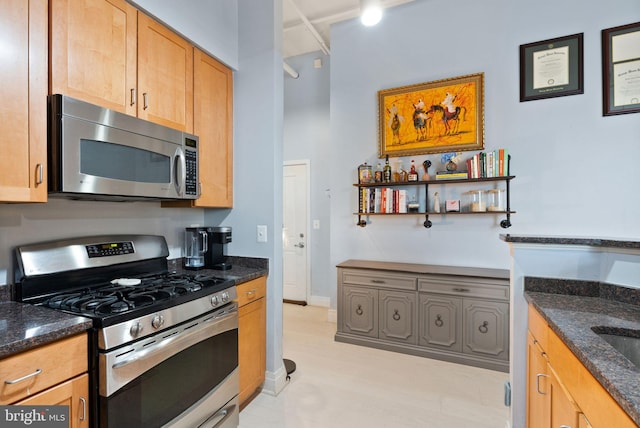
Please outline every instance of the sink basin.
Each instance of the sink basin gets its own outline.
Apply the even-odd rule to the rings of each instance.
[[[635,330],[624,330],[616,329],[615,333],[605,327],[593,327],[592,330],[628,359],[636,366],[640,368],[640,332]]]

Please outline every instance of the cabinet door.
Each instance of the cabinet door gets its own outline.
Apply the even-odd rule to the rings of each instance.
[[[371,337],[378,337],[378,318],[377,314],[378,302],[378,290],[358,287],[343,286],[343,300],[344,304],[342,308],[343,332]]]
[[[580,411],[578,407],[572,398],[564,388],[557,375],[549,365],[548,370],[549,378],[550,411],[551,427],[578,427]]]
[[[137,60],[137,10],[124,0],[51,0],[51,21],[52,25],[50,53],[51,59],[51,92],[63,94],[127,114],[136,115],[135,97]]]
[[[527,428],[548,428],[550,421],[550,413],[549,384],[547,372],[547,360],[544,352],[540,347],[536,340],[529,331],[527,345]]]
[[[19,405],[63,405],[69,407],[70,428],[86,428],[89,426],[88,401],[88,375],[84,374],[40,393],[17,403]]]
[[[3,101],[0,107],[0,202],[46,202],[47,198],[46,166],[47,162],[47,137],[46,120],[48,19],[47,0],[8,0],[0,2],[0,41],[7,42],[0,50],[4,50],[0,55],[0,97]]]
[[[473,299],[463,299],[463,352],[470,354],[504,360],[508,360],[508,323],[509,319],[508,308],[508,303],[485,301]]]
[[[417,340],[416,329],[416,293],[379,290],[379,338],[399,342],[415,344]]]
[[[440,348],[458,352],[462,351],[461,339],[462,335],[461,311],[462,305],[462,299],[453,297],[420,293],[419,312],[419,344],[425,346]]]
[[[265,379],[266,363],[266,307],[265,298],[262,297],[239,308],[238,329],[239,380],[240,386],[239,399],[240,405],[251,397],[255,392],[263,383]]]
[[[200,162],[199,175],[202,193],[199,199],[194,201],[194,206],[201,207],[224,207],[231,208],[233,204],[233,75],[230,69],[199,50],[194,49],[194,134],[199,136],[199,158]]]
[[[138,105],[137,113],[138,117],[172,128],[192,133],[193,129],[193,48],[190,43],[142,12],[138,12],[138,83],[137,87]]]

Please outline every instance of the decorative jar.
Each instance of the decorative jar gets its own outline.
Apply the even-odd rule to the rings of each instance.
[[[486,199],[487,199],[486,203],[488,211],[506,211],[505,196],[505,189],[492,189],[487,191],[486,192]]]
[[[483,190],[471,190],[463,194],[464,198],[464,204],[466,207],[468,212],[482,212],[486,211],[486,204],[484,192]]]

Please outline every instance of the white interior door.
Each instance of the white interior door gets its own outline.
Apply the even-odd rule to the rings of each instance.
[[[309,241],[308,237],[309,229],[309,161],[287,162],[284,167],[283,175],[283,298],[287,301],[306,303],[308,298],[309,278]]]

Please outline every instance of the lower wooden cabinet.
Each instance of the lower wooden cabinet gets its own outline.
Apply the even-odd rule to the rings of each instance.
[[[265,276],[237,285],[239,312],[238,344],[240,387],[239,398],[240,406],[246,403],[262,386],[265,380],[266,364],[266,279]]]
[[[529,307],[528,319],[529,327],[527,346],[527,428],[565,427],[576,428],[632,428],[637,426],[625,412],[564,344],[560,338],[551,330],[542,316],[533,308]]]
[[[14,404],[23,405],[63,405],[69,407],[69,424],[70,428],[86,428],[89,426],[88,417],[88,375],[84,374],[19,402]]]
[[[338,266],[338,329],[335,338],[340,341],[430,357],[504,371],[508,371],[509,342],[509,278],[482,277],[483,269],[473,269],[474,277],[467,274],[471,272],[465,268],[447,268],[452,274],[418,272],[422,266],[394,263],[357,261],[353,264],[346,262]],[[428,266],[422,270],[442,271],[442,267]],[[487,270],[492,276],[496,272]]]

